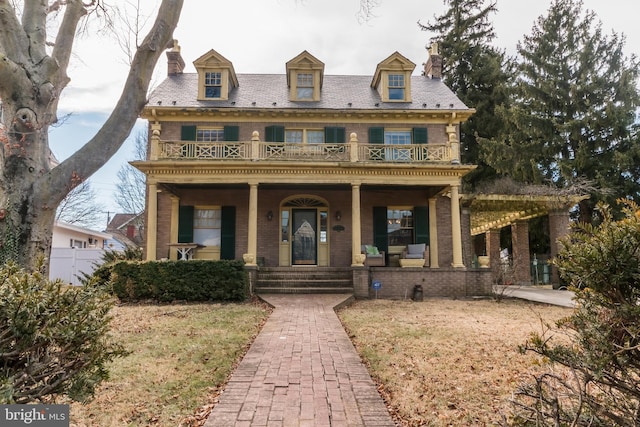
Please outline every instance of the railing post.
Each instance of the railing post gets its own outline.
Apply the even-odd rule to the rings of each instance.
[[[253,160],[259,160],[260,156],[260,143],[259,132],[257,131],[253,131],[252,135],[251,144],[251,151],[250,158]]]
[[[358,141],[357,134],[354,132],[350,134],[349,146],[350,156],[350,162],[358,162],[359,158],[358,147]]]
[[[450,154],[451,162],[455,164],[460,164],[460,158],[459,141],[458,141],[456,128],[453,124],[446,127],[446,131],[448,135],[448,143],[450,150]]]
[[[151,126],[151,133],[152,131],[151,140],[150,152],[149,154],[150,160],[157,160],[160,149],[160,143],[161,125],[158,123],[152,123]]]

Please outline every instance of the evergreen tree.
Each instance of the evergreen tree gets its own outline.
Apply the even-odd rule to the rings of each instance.
[[[521,181],[532,183],[551,182],[561,188],[572,187],[576,182],[589,180],[598,188],[611,191],[593,193],[591,198],[580,203],[579,215],[582,222],[591,222],[596,201],[638,195],[638,186],[633,159],[637,157],[632,134],[635,112],[640,100],[637,86],[638,64],[634,56],[627,58],[623,52],[624,38],[613,32],[610,36],[603,35],[602,26],[592,11],[584,11],[582,0],[554,0],[546,16],[539,17],[532,30],[518,46],[519,62],[510,108],[502,107],[497,110],[508,124],[498,136],[482,141],[483,159],[500,173]]]
[[[464,163],[478,164],[479,168],[467,177],[467,182],[471,183],[494,176],[495,172],[480,160],[477,136],[488,138],[501,131],[503,121],[495,113],[496,106],[503,104],[508,99],[507,90],[510,79],[510,67],[504,53],[493,47],[491,43],[495,37],[493,26],[488,18],[497,11],[496,2],[492,1],[485,7],[485,0],[444,0],[449,7],[443,15],[435,17],[435,22],[424,24],[418,23],[422,30],[436,34],[430,39],[431,43],[437,42],[443,59],[443,80],[466,105],[476,109],[476,113],[466,122],[461,125],[461,154]]]

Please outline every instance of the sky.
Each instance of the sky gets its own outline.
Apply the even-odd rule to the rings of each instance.
[[[195,72],[192,62],[213,48],[232,62],[237,73],[285,73],[285,63],[305,50],[324,62],[326,74],[372,75],[377,64],[396,51],[417,64],[414,74],[419,74],[427,57],[426,47],[432,34],[420,30],[417,22],[431,22],[446,10],[443,0],[379,0],[371,18],[362,24],[358,19],[359,0],[185,0],[179,23],[173,37],[178,40],[186,66],[185,72]],[[69,156],[95,134],[116,103],[128,72],[126,56],[113,36],[99,35],[94,31],[76,40],[74,56],[68,70],[71,81],[63,93],[59,108],[59,117],[67,116],[64,123],[51,131],[50,140],[52,151],[61,161]],[[530,33],[537,18],[548,10],[551,0],[497,0],[498,11],[492,18],[497,37],[494,44],[511,55],[515,54],[517,43]],[[637,22],[640,6],[639,0],[583,0],[584,7],[596,12],[606,35],[612,31],[626,36],[626,55],[640,54],[640,27]],[[130,137],[117,154],[91,178],[91,183],[106,211],[114,212],[119,209],[113,200],[117,172],[127,161],[133,159],[134,137]],[[151,85],[156,87],[166,76],[166,55],[161,55]],[[143,14],[150,19],[158,0],[143,0]],[[135,136],[146,126],[140,119],[131,135]],[[132,0],[111,0],[111,4],[127,4]]]

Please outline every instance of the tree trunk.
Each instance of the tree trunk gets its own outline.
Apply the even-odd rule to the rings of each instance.
[[[49,257],[56,209],[61,200],[76,186],[88,178],[116,153],[126,139],[146,101],[146,96],[153,70],[165,48],[172,45],[172,35],[182,8],[183,0],[162,0],[155,23],[136,51],[122,94],[113,112],[98,133],[78,151],[59,165],[51,168],[48,138],[49,126],[57,121],[57,104],[61,93],[68,83],[66,70],[78,24],[89,8],[79,0],[69,0],[64,4],[66,9],[50,57],[46,52],[47,2],[27,2],[20,19],[10,3],[0,0],[0,98],[3,102],[3,122],[0,126],[0,238],[0,263],[11,259],[31,270],[38,266],[38,257]]]

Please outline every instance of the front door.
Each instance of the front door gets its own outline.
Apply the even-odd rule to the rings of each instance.
[[[291,247],[292,265],[317,265],[317,249],[318,245],[317,238],[317,209],[292,209],[292,245]]]

